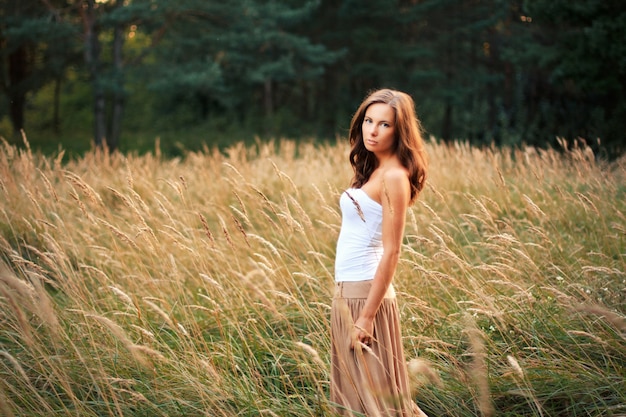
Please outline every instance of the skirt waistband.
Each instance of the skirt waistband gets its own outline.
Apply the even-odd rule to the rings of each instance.
[[[365,281],[344,281],[335,283],[335,287],[334,298],[367,298],[367,297],[372,286],[373,280],[367,280]],[[385,294],[384,298],[395,298],[396,296],[395,291],[392,284],[390,284]]]

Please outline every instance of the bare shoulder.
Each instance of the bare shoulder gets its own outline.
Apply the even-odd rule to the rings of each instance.
[[[382,177],[383,181],[387,187],[390,187],[396,189],[401,190],[409,185],[408,171],[403,167],[391,167],[385,171]]]
[[[403,202],[406,198],[410,198],[410,184],[408,176],[408,171],[403,167],[392,167],[385,171],[382,177],[384,192],[386,194],[394,199],[398,199]]]

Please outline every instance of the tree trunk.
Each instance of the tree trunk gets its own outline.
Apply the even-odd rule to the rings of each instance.
[[[442,126],[442,139],[445,141],[450,141],[452,133],[452,126],[453,110],[452,105],[449,98],[447,99],[445,105],[443,121]]]
[[[270,78],[266,78],[264,85],[264,99],[265,115],[269,117],[273,115],[273,96],[272,81]]]
[[[28,75],[28,56],[26,47],[22,45],[8,56],[9,65],[8,71],[9,79],[9,85],[10,117],[14,132],[19,133],[24,127],[25,92],[24,94],[25,89],[20,85]]]
[[[99,31],[96,22],[95,0],[88,0],[85,8],[81,8],[81,12],[83,20],[85,33],[85,60],[88,69],[93,91],[94,107],[94,139],[96,146],[101,147],[106,141],[105,95],[99,79],[100,75],[100,51],[101,47],[99,39]]]
[[[92,84],[94,84],[94,95],[93,93],[94,101],[94,139],[97,147],[102,147],[107,144],[106,133],[106,100],[102,88],[97,86],[97,81]]]
[[[61,129],[60,128],[60,93],[62,80],[61,76],[57,76],[55,80],[53,102],[53,117],[52,124],[53,130],[55,134],[59,134]]]
[[[453,84],[455,78],[453,73],[456,63],[453,59],[454,52],[453,49],[453,40],[449,38],[446,42],[444,52],[444,71],[446,83],[445,87],[448,91],[447,95],[444,100],[444,111],[441,134],[444,141],[449,141],[452,139],[453,129],[452,122],[453,98],[450,97],[451,93],[457,94],[456,89]]]
[[[115,79],[116,83],[113,98],[113,107],[111,123],[111,128],[109,138],[110,142],[108,144],[111,150],[115,150],[118,146],[121,133],[122,120],[125,100],[124,93],[123,58],[122,54],[124,39],[124,32],[121,24],[117,24],[114,29],[113,52],[113,56],[115,72]],[[122,7],[123,2],[118,0],[116,4],[116,8]]]

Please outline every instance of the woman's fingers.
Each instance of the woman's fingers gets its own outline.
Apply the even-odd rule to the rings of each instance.
[[[351,347],[351,349],[354,349],[355,342],[358,342],[363,344],[369,347],[372,344],[373,340],[372,336],[371,336],[367,333],[361,330],[360,330],[352,340]]]

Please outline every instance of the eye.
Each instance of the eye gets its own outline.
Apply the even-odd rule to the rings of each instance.
[[[372,122],[372,120],[368,118],[365,118],[364,120],[364,124],[371,124]]]
[[[382,126],[386,128],[390,127],[390,124],[386,123],[382,123]]]

